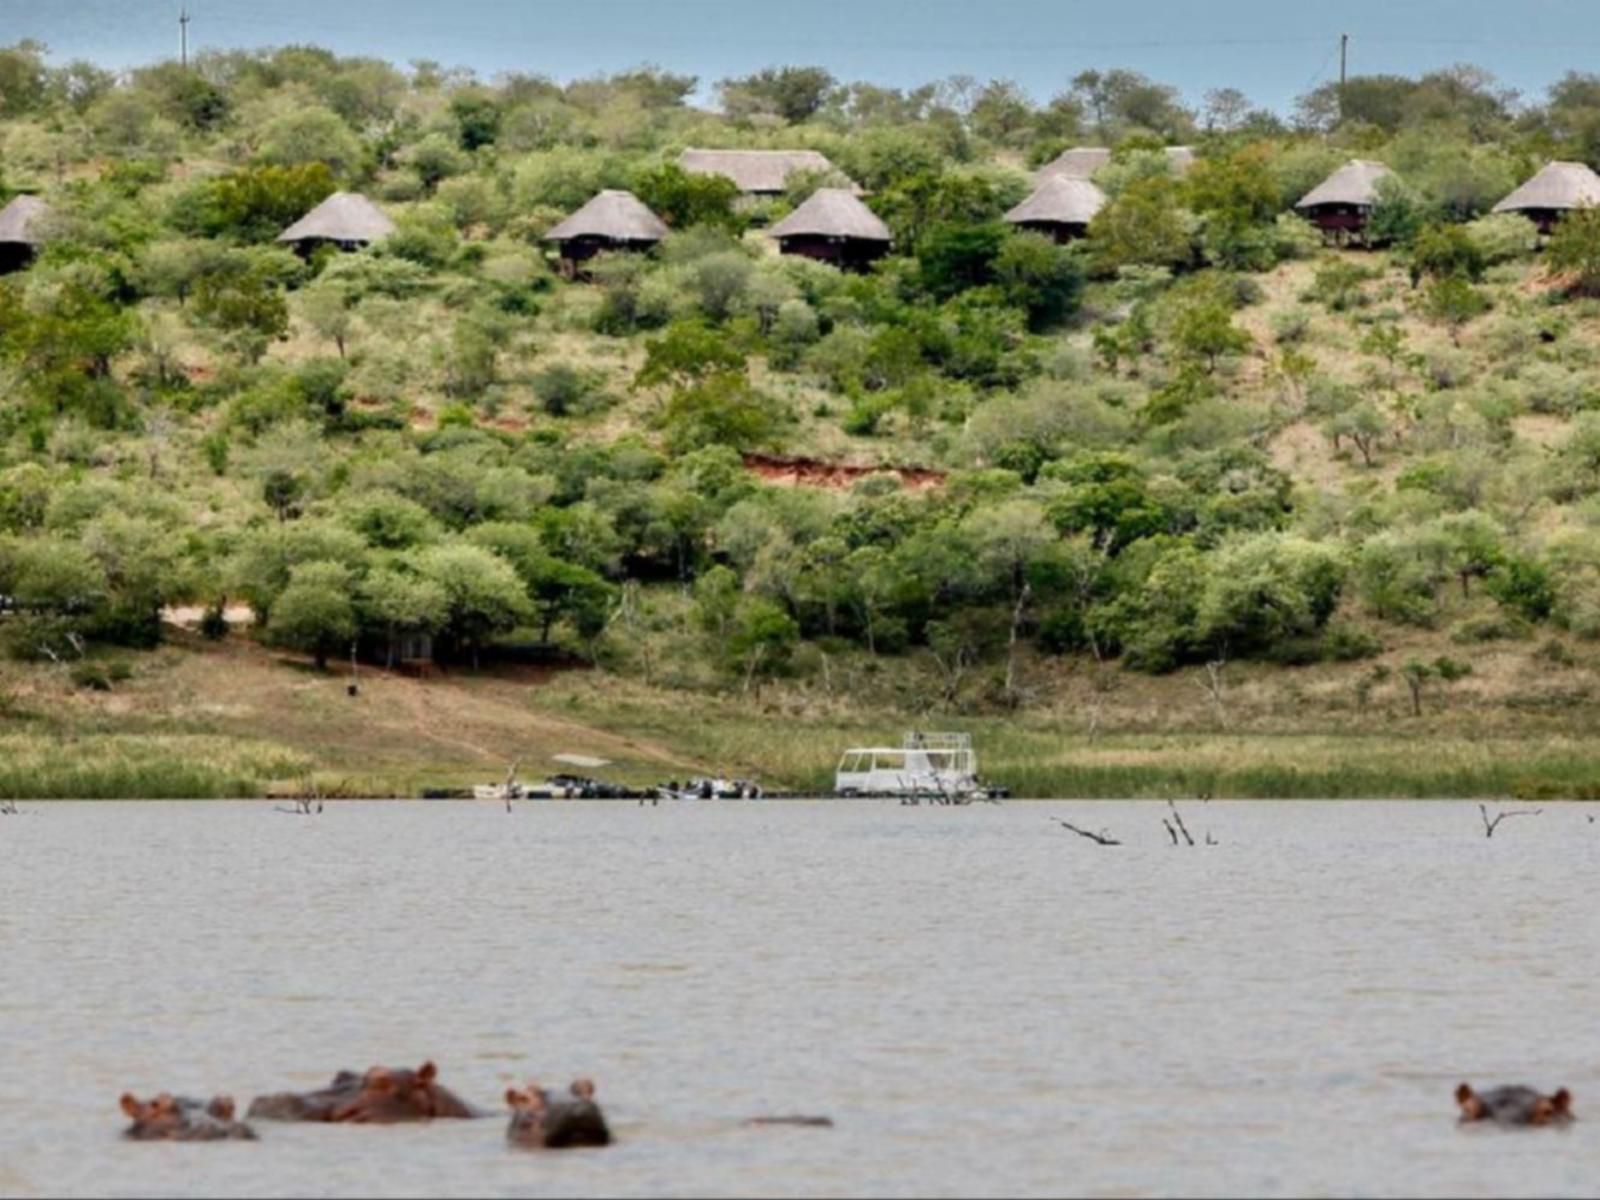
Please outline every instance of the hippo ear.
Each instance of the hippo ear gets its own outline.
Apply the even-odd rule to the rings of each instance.
[[[1456,1088],[1455,1097],[1457,1103],[1461,1110],[1462,1119],[1470,1121],[1480,1119],[1485,1115],[1486,1109],[1469,1084],[1464,1082]]]
[[[515,1110],[527,1106],[530,1101],[528,1094],[516,1088],[508,1088],[505,1093],[505,1099],[509,1107]]]
[[[1562,1087],[1550,1098],[1553,1110],[1557,1114],[1565,1115],[1570,1113],[1572,1096],[1568,1088]]]
[[[572,1081],[570,1088],[572,1095],[581,1099],[588,1100],[593,1098],[596,1090],[594,1082],[586,1077]]]
[[[221,1121],[229,1121],[233,1119],[235,1112],[235,1104],[233,1098],[227,1095],[219,1095],[212,1098],[207,1108],[207,1112],[213,1117]]]
[[[120,1106],[124,1113],[130,1117],[138,1119],[142,1112],[142,1106],[135,1096],[130,1093],[124,1093],[120,1098]]]
[[[417,1070],[416,1074],[418,1082],[424,1085],[431,1084],[437,1074],[437,1069],[435,1064],[430,1060],[424,1062]]]

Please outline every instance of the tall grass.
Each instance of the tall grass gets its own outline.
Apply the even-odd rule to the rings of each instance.
[[[94,735],[62,738],[19,733],[0,737],[0,799],[208,799],[261,796],[271,780],[307,772],[308,760],[273,744],[206,736]]]
[[[935,724],[972,733],[982,774],[1022,798],[1172,798],[1211,796],[1222,798],[1600,798],[1600,738],[1475,738],[1464,735],[1205,733],[1108,735],[1097,739],[1003,718],[936,720]],[[758,776],[768,789],[828,793],[841,752],[852,745],[897,745],[911,718],[865,719],[853,712],[814,717],[769,716],[714,697],[696,702],[692,713],[631,698],[585,711],[585,719],[665,743],[716,770]]]

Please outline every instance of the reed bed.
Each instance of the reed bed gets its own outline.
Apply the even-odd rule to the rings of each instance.
[[[263,796],[272,780],[307,773],[309,760],[272,743],[208,736],[84,735],[69,737],[27,734],[0,735],[0,799],[214,799]]]

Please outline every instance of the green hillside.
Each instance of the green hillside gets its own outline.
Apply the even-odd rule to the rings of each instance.
[[[1084,73],[1042,105],[1001,80],[896,91],[792,66],[720,82],[716,111],[688,103],[697,81],[651,68],[562,84],[340,58],[312,47],[216,53],[114,76],[22,45],[0,51],[0,198],[39,196],[38,252],[0,280],[0,795],[224,795],[278,788],[397,794],[491,777],[568,749],[604,756],[637,781],[695,769],[741,769],[790,786],[820,787],[844,744],[942,724],[976,731],[987,770],[1032,795],[1593,795],[1600,786],[1600,303],[1600,213],[1574,209],[1544,239],[1526,216],[1489,210],[1550,160],[1600,163],[1600,80],[1574,74],[1517,107],[1475,68],[1314,91],[1290,118],[1255,109],[1228,88],[1192,112],[1171,89],[1127,72]],[[892,251],[861,273],[782,253],[767,231],[820,187],[855,185],[894,236]],[[632,190],[671,230],[649,253],[602,253],[569,278],[545,234],[604,188]],[[1032,172],[1074,145],[1113,149],[1093,178],[1105,199],[1083,237],[1063,244],[1002,219],[1036,187]],[[1293,204],[1351,158],[1386,163],[1363,246],[1329,247]],[[760,197],[677,165],[686,147],[817,149],[832,168],[791,172],[782,193]],[[366,194],[396,226],[371,246],[298,253],[276,237],[336,190]],[[358,696],[344,688],[359,643]]]

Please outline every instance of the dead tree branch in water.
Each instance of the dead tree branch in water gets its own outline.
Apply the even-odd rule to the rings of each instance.
[[[293,809],[280,806],[274,806],[274,811],[294,815],[315,815],[323,812],[323,805],[321,799],[302,798],[295,800]]]
[[[1060,818],[1055,818],[1058,824],[1070,831],[1082,837],[1104,846],[1114,846],[1123,844],[1118,840],[1110,837],[1106,831],[1096,833],[1086,830]]]
[[[1542,809],[1500,811],[1491,819],[1485,805],[1480,802],[1479,807],[1485,831],[1486,838],[1492,838],[1497,827],[1506,818],[1525,815],[1538,815],[1542,814]]]
[[[15,801],[4,801],[0,803],[0,815],[21,815],[21,811],[17,806]]]
[[[1186,826],[1180,813],[1176,806],[1175,802],[1169,799],[1167,802],[1177,831],[1181,834],[1188,846],[1193,847],[1196,843]],[[1176,836],[1174,836],[1174,844],[1176,844]],[[1171,826],[1168,831],[1171,832]]]

